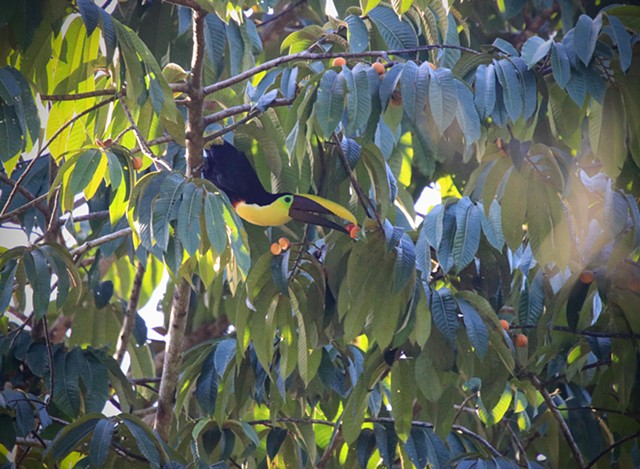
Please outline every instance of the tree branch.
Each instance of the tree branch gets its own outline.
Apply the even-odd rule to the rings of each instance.
[[[116,90],[110,89],[102,89],[88,92],[71,94],[65,95],[40,95],[40,98],[45,101],[68,101],[79,100],[104,96],[114,96],[117,94]]]
[[[173,405],[176,387],[180,372],[182,355],[182,347],[185,333],[191,288],[189,282],[185,279],[181,279],[174,289],[169,328],[165,349],[165,354],[160,385],[154,428],[166,442],[169,438],[171,423],[174,411]]]
[[[582,469],[586,469],[586,465],[583,457],[566,422],[560,412],[556,407],[549,393],[535,374],[529,373],[527,376],[529,380],[540,393],[553,417],[559,425],[561,432],[569,447],[578,468]]]
[[[306,51],[279,57],[263,63],[246,71],[229,78],[205,87],[204,94],[207,95],[228,87],[247,79],[259,73],[296,60],[323,60],[341,57],[348,59],[376,57],[386,57],[390,55],[396,55],[414,53],[439,49],[454,49],[478,55],[484,54],[473,49],[461,46],[438,44],[432,44],[413,48],[385,51],[381,50],[377,51],[369,51],[353,53],[341,52],[313,53]]]
[[[612,444],[606,448],[589,462],[585,467],[585,469],[588,469],[594,466],[597,462],[597,461],[617,447],[632,439],[640,437],[640,432],[637,432],[626,436],[616,441]]]
[[[98,246],[129,235],[133,232],[131,228],[127,227],[104,236],[91,240],[87,241],[81,245],[70,251],[71,256],[76,260],[82,255],[89,250],[93,248]]]
[[[47,208],[41,203],[48,197],[48,193],[42,195],[38,197],[34,197],[31,193],[22,187],[18,187],[18,192],[30,199],[30,201],[12,211],[0,216],[0,223],[4,222],[5,220],[10,219],[28,210],[33,207],[35,207],[46,216],[48,215]],[[0,180],[10,185],[15,186],[15,182],[9,178],[3,173],[0,173]]]
[[[132,290],[130,296],[127,307],[124,313],[124,317],[115,352],[114,358],[120,366],[128,346],[129,338],[136,325],[136,316],[138,305],[145,269],[143,262],[138,262],[136,273],[133,282]]]
[[[204,124],[205,126],[244,112],[249,112],[256,107],[252,104],[242,104],[244,105],[233,106],[223,110],[204,117]],[[272,101],[269,105],[269,107],[287,106],[292,104],[293,100],[279,98]]]
[[[155,165],[157,170],[160,170],[159,166],[161,166],[167,170],[171,170],[168,164],[154,154],[149,147],[149,146],[136,124],[131,112],[122,93],[119,96],[119,101],[125,113],[130,124],[130,127],[134,133],[139,146],[143,154],[152,159]]]

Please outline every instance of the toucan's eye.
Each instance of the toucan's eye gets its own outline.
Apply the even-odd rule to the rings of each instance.
[[[292,196],[285,196],[284,199],[285,203],[289,204],[290,203],[292,202]]]

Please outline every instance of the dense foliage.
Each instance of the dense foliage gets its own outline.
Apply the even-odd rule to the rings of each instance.
[[[4,2],[0,17],[0,228],[25,232],[23,245],[4,245],[0,254],[0,460],[6,467],[233,467],[635,467],[640,465],[640,320],[640,210],[638,206],[640,166],[640,7],[554,0],[479,2],[344,0],[325,2],[178,0],[155,1],[21,0]],[[298,224],[266,229],[241,222],[223,193],[201,177],[203,148],[223,137],[249,155],[263,184],[270,190],[319,194],[352,209],[363,228],[358,238]],[[161,339],[151,339],[140,311],[158,287],[166,291],[157,308],[166,317]],[[426,213],[416,214],[415,201],[430,183],[437,182],[444,199]],[[286,235],[294,244],[274,256],[268,246]]]

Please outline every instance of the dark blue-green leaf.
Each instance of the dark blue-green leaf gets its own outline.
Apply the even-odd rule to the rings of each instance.
[[[418,43],[418,38],[416,32],[409,22],[403,21],[397,15],[391,8],[384,6],[377,6],[368,13],[369,17],[375,25],[387,45],[388,49],[405,49],[417,47]]]
[[[316,117],[321,130],[326,138],[329,138],[338,125],[341,120],[344,106],[345,90],[345,80],[344,75],[333,70],[327,70],[322,77],[320,81],[315,109]]]
[[[91,441],[89,445],[89,459],[92,465],[96,467],[102,467],[105,462],[110,450],[112,439],[115,429],[115,421],[111,418],[106,419],[102,419],[96,424]]]
[[[431,295],[430,308],[434,324],[451,345],[455,343],[456,335],[459,325],[458,312],[457,305],[449,289],[445,288],[438,289],[440,290],[431,289]]]
[[[368,31],[365,23],[359,16],[351,14],[345,20],[348,26],[347,37],[349,44],[349,48],[350,52],[363,52],[368,46],[369,39],[368,36]]]
[[[461,271],[465,267],[473,260],[479,246],[481,230],[481,217],[479,209],[468,197],[464,197],[455,205],[456,219],[456,230],[453,245],[452,252],[457,271]]]
[[[178,215],[178,221],[177,234],[185,249],[190,255],[194,255],[198,248],[200,243],[200,216],[202,211],[204,191],[191,183],[185,187]]]
[[[196,383],[195,393],[194,393],[196,400],[205,414],[210,416],[214,414],[218,393],[218,374],[215,368],[215,350],[212,350],[203,362],[201,371]]]
[[[479,314],[473,306],[465,300],[458,298],[457,302],[463,317],[463,321],[465,325],[466,332],[470,342],[475,352],[482,361],[488,352],[489,338],[489,332],[486,326],[482,320]]]
[[[579,45],[575,51],[578,58],[582,61],[584,65],[588,65],[591,60],[596,47],[597,40],[602,26],[602,16],[598,15],[593,21],[588,15],[581,14],[577,22],[574,31],[574,43]]]

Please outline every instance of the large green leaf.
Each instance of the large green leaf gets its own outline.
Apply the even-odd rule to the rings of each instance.
[[[602,16],[598,15],[595,19],[591,19],[588,15],[581,14],[577,22],[574,31],[574,43],[578,45],[575,49],[577,57],[586,65],[588,65],[593,56],[598,38],[602,25]]]
[[[596,130],[598,138],[594,149],[598,158],[602,163],[604,169],[608,176],[614,179],[621,173],[628,151],[626,144],[626,130],[627,124],[624,107],[620,91],[615,87],[608,87],[605,96],[604,102],[602,106],[593,105],[600,114],[596,117],[600,125]]]
[[[457,302],[462,314],[464,324],[470,342],[475,352],[482,361],[486,355],[489,348],[489,331],[478,313],[472,305],[463,299],[459,298]]]
[[[445,288],[438,289],[440,290],[431,289],[431,297],[430,308],[434,323],[439,330],[451,345],[455,343],[457,331],[460,323],[458,317],[458,310],[457,305],[449,289]]]
[[[414,374],[414,365],[412,360],[402,359],[394,362],[391,371],[391,380],[390,399],[396,432],[401,441],[407,441],[411,430],[411,424],[413,416],[413,402],[415,397]]]
[[[418,40],[417,35],[412,25],[408,22],[402,20],[391,8],[384,6],[377,6],[368,12],[368,16],[373,22],[383,38],[389,49],[395,50],[413,48],[418,45]]]
[[[369,44],[368,30],[364,21],[358,16],[353,14],[346,17],[345,21],[348,25],[347,38],[349,42],[349,46],[350,52],[360,52],[365,51]]]
[[[321,129],[325,137],[329,138],[338,125],[341,119],[344,105],[345,79],[342,73],[339,74],[333,70],[328,70],[323,75],[320,81],[315,109],[316,118]]]
[[[45,454],[51,457],[52,461],[61,461],[70,453],[75,449],[79,449],[78,447],[84,440],[95,428],[99,421],[103,419],[103,415],[94,413],[86,415],[66,426],[57,434],[55,439],[47,449]]]
[[[37,247],[30,252],[26,252],[23,258],[25,270],[33,291],[33,307],[36,318],[40,319],[46,315],[50,301],[51,289],[51,275],[49,266],[45,255]]]
[[[449,127],[456,115],[457,103],[457,88],[452,74],[450,70],[445,68],[439,68],[431,73],[428,87],[429,91],[429,104],[432,115],[438,129],[442,134]],[[429,67],[428,63],[421,66]]]
[[[458,201],[455,207],[456,221],[456,228],[452,251],[453,257],[457,270],[460,271],[470,263],[474,258],[479,246],[481,230],[481,217],[480,210],[468,197],[464,197]]]
[[[347,88],[347,119],[345,129],[347,136],[352,136],[358,134],[367,123],[371,112],[371,96],[369,88],[369,81],[366,70],[364,65],[359,63],[351,70],[345,67],[343,71]]]
[[[483,120],[487,119],[492,113],[496,104],[496,90],[495,81],[496,83],[495,66],[492,64],[482,64],[476,69],[475,80],[475,105],[478,111],[479,116]]]
[[[198,248],[200,243],[200,218],[202,211],[204,193],[202,189],[196,187],[192,182],[185,187],[182,200],[178,214],[177,234],[186,250],[190,255],[194,255]]]
[[[115,420],[111,418],[107,419],[102,419],[96,424],[89,447],[89,457],[91,464],[97,467],[101,467],[105,462],[110,450],[112,440],[115,430]]]
[[[523,101],[521,87],[522,85],[519,80],[517,71],[513,62],[506,59],[502,59],[494,62],[496,74],[499,82],[503,90],[503,98],[506,110],[509,117],[512,121],[516,121],[523,111]]]

